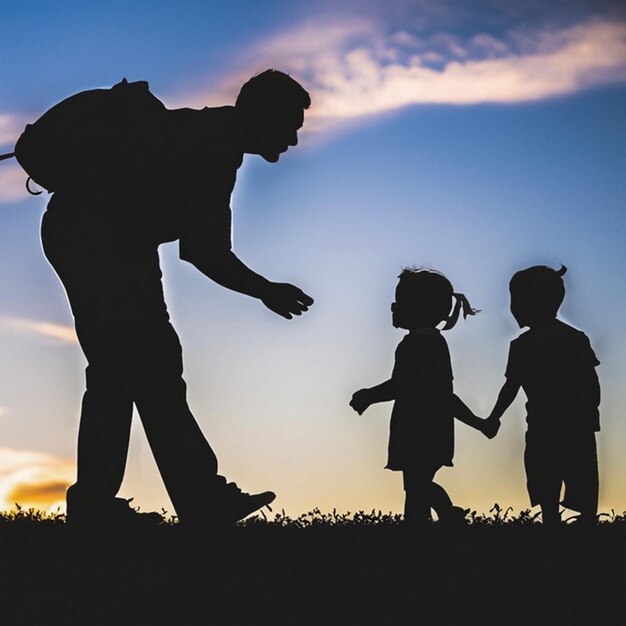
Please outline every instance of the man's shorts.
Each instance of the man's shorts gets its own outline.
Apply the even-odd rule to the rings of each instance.
[[[564,507],[577,511],[595,511],[597,507],[599,485],[597,455],[595,433],[591,431],[559,433],[534,429],[526,432],[526,446],[524,456],[528,491],[532,506],[544,503],[559,502],[562,484],[565,483],[565,494],[561,503]]]

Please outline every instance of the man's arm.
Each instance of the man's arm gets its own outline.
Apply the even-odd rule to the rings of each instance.
[[[293,315],[298,315],[307,310],[309,306],[313,304],[313,299],[293,285],[285,283],[273,283],[249,268],[230,250],[219,253],[195,255],[181,247],[181,259],[190,262],[201,272],[215,282],[229,289],[261,300],[267,308],[287,319],[291,319]]]

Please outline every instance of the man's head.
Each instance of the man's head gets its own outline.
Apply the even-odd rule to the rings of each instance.
[[[568,269],[563,265],[558,271],[546,266],[534,266],[514,273],[509,285],[511,300],[511,311],[520,327],[531,326],[549,321],[555,318],[558,310],[564,298],[565,292],[564,283],[562,277]]]
[[[254,76],[242,86],[235,105],[244,126],[245,142],[244,150],[249,153],[260,155],[269,162],[276,162],[289,147],[297,145],[297,133],[303,124],[304,110],[309,108],[311,101],[308,92],[287,74],[274,69],[269,69]]]

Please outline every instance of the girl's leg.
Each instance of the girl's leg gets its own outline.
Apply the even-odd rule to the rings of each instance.
[[[406,523],[421,525],[426,524],[430,519],[430,489],[432,476],[430,476],[426,473],[414,470],[410,471],[403,471],[405,495],[404,518]]]
[[[437,466],[432,471],[432,475],[429,492],[429,497],[430,505],[436,512],[440,522],[447,524],[463,524],[465,519],[465,511],[460,507],[454,506],[448,494],[442,486],[432,481],[436,472],[441,466]]]
[[[559,524],[561,520],[559,509],[559,503],[558,499],[551,500],[547,502],[541,502],[540,505],[542,513],[542,521],[545,526],[549,526],[553,527]]]
[[[429,496],[430,494],[430,500],[431,506],[435,511],[440,519],[447,516],[453,510],[453,505],[451,500],[445,489],[435,482],[431,482]]]

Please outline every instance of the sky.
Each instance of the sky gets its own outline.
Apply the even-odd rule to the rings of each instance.
[[[276,1],[0,1],[0,152],[10,152],[22,129],[58,101],[81,90],[110,86],[122,79],[143,80],[169,108],[232,105],[242,82],[270,66],[290,73],[313,97],[298,144],[274,164],[246,155],[232,199],[234,250],[244,262],[271,280],[294,283],[316,299],[307,315],[288,321],[273,315],[257,301],[223,289],[179,259],[176,243],[160,250],[168,308],[183,345],[190,406],[219,458],[220,472],[249,492],[271,489],[277,493],[274,509],[295,515],[314,509],[402,511],[402,476],[385,469],[391,403],[375,405],[360,417],[347,405],[353,392],[388,379],[403,331],[392,328],[390,310],[398,273],[409,264],[442,270],[480,312],[445,333],[451,352],[456,391],[479,416],[487,416],[503,382],[509,342],[521,332],[508,310],[508,281],[515,271],[536,264],[568,267],[561,319],[586,332],[601,363],[600,511],[626,511],[625,331],[626,213],[626,10],[620,2],[567,0],[506,2],[425,0],[376,2]],[[30,197],[24,187],[26,175],[13,160],[0,162],[0,510],[14,505],[62,508],[65,488],[75,479],[75,446],[85,366],[63,289],[40,249],[39,226],[48,196]],[[521,392],[493,441],[457,423],[454,467],[442,469],[436,477],[459,505],[486,513],[495,502],[518,510],[529,508],[523,465],[525,400]],[[136,415],[122,495],[144,510],[172,510]]]

